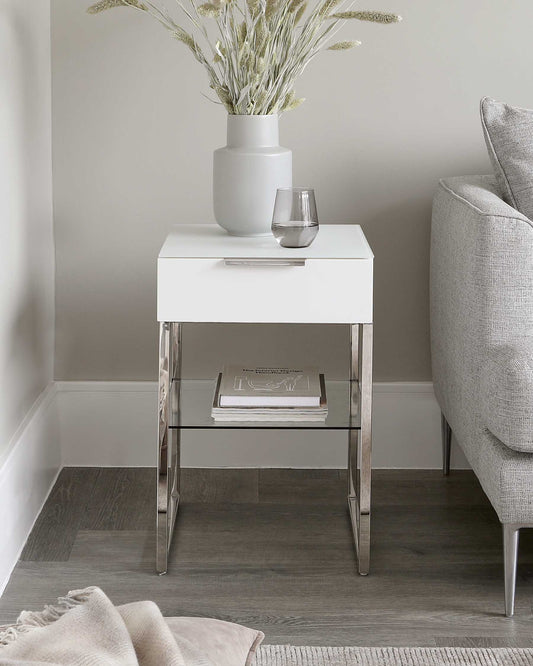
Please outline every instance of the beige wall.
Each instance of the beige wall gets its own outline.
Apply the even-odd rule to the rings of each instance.
[[[533,107],[533,49],[529,47],[533,13],[532,0],[393,0],[371,4],[402,13],[404,22],[396,26],[353,25],[345,29],[345,36],[363,39],[363,47],[352,53],[328,52],[311,64],[296,90],[309,101],[281,121],[282,143],[294,150],[295,183],[315,185],[322,220],[362,224],[376,255],[375,308],[375,373],[378,380],[429,380],[428,255],[431,197],[439,176],[486,172],[490,169],[478,119],[478,100],[486,94],[519,105]],[[95,17],[86,16],[84,0],[52,0],[54,195],[57,262],[57,336],[56,379],[154,379],[156,354],[155,297],[155,259],[169,225],[182,222],[211,221],[211,150],[225,143],[225,113],[199,95],[206,90],[204,73],[183,48],[146,17],[123,8]],[[263,361],[310,356],[337,374],[342,370],[346,337],[344,329],[257,329],[197,327],[186,331],[188,370],[211,372],[221,347],[224,358],[248,360],[261,351]],[[341,285],[349,299],[351,285]]]
[[[53,378],[54,276],[54,258],[52,220],[50,72],[50,0],[0,0],[0,463],[7,453],[10,441],[25,415],[39,394]]]

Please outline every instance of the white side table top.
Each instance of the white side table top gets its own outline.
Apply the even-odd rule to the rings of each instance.
[[[158,258],[158,320],[169,322],[299,323],[372,323],[373,254],[360,227],[356,225],[323,225],[311,247],[292,249],[280,247],[273,236],[251,238],[230,236],[216,225],[179,225],[172,228]]]
[[[230,236],[217,225],[207,224],[185,224],[173,226],[159,254],[159,258],[267,258],[271,259],[296,258],[319,259],[373,259],[373,254],[360,226],[348,224],[344,225],[321,225],[318,235],[309,248],[281,248],[273,236],[251,238]]]

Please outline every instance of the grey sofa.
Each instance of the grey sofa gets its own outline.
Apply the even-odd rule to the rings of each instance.
[[[533,526],[533,222],[501,200],[493,176],[450,177],[441,181],[434,199],[431,241],[431,334],[433,377],[436,396],[442,410],[444,473],[448,474],[452,430],[503,525],[505,595],[505,614],[513,616],[519,529]]]

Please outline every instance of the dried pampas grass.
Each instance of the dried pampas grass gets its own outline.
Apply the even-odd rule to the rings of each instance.
[[[188,47],[194,57],[207,71],[210,87],[229,114],[252,115],[280,114],[298,107],[305,99],[296,97],[294,84],[311,60],[323,50],[344,51],[360,45],[358,40],[344,40],[329,45],[333,37],[348,19],[386,24],[396,23],[402,19],[395,14],[373,10],[355,11],[348,10],[333,12],[352,0],[316,0],[311,7],[306,0],[211,0],[198,5],[195,0],[174,0],[176,8],[189,25],[187,30],[180,25],[181,21],[168,11],[162,0],[101,0],[89,7],[88,12],[93,15],[117,7],[129,7],[151,15],[171,33],[173,37]]]

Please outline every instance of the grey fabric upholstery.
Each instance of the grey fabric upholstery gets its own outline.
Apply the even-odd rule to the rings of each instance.
[[[516,451],[533,453],[533,337],[527,337],[492,349],[482,366],[480,387],[481,409],[482,420],[490,431],[507,446]]]
[[[533,220],[533,110],[509,106],[486,97],[481,100],[481,119],[486,143],[497,180],[504,200],[527,217]]]
[[[443,412],[502,522],[533,523],[533,454],[514,451],[489,432],[484,421],[480,393],[481,370],[492,349],[533,333],[533,226],[529,219],[515,210],[500,198],[495,180],[491,175],[449,178],[441,181],[434,199],[431,244],[431,338],[433,373],[435,392]]]

